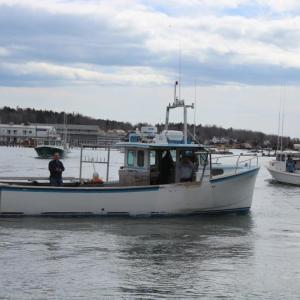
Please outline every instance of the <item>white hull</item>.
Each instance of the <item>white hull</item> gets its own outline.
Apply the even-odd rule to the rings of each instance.
[[[78,214],[83,215],[130,215],[134,216],[139,215],[161,215],[168,214],[181,215],[214,212],[247,211],[251,206],[254,187],[256,178],[259,168],[254,168],[250,170],[230,176],[218,176],[217,178],[211,179],[204,177],[202,183],[197,182],[193,183],[184,183],[155,186],[131,187],[100,187],[102,188],[78,187],[73,188],[65,187],[34,187],[11,185],[0,185],[0,215],[20,214],[29,215],[46,215],[67,214],[74,215]]]
[[[295,173],[287,172],[282,170],[278,170],[269,166],[266,167],[273,178],[273,179],[279,182],[289,184],[296,185],[300,185],[300,173],[296,172]]]

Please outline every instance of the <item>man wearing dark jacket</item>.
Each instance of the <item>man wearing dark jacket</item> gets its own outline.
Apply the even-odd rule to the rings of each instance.
[[[59,153],[55,153],[52,160],[49,162],[50,180],[50,184],[53,186],[63,186],[62,173],[65,169],[62,162],[58,159],[60,158]]]

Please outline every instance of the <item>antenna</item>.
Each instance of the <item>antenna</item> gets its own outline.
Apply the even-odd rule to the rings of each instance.
[[[181,44],[179,41],[179,45],[178,62],[178,98],[181,99],[181,88],[180,88],[182,68],[182,57]]]
[[[193,138],[195,141],[196,137],[196,111],[197,95],[197,89],[196,80],[194,80],[194,127]]]

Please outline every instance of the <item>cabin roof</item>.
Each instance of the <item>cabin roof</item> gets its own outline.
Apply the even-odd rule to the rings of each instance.
[[[203,145],[195,144],[184,144],[170,143],[166,144],[152,143],[140,143],[126,142],[123,142],[115,144],[116,147],[121,148],[128,148],[147,149],[162,149],[160,150],[169,149],[191,149],[189,150],[196,149],[203,149],[204,147]]]
[[[278,154],[282,154],[293,155],[300,156],[300,152],[298,151],[290,150],[287,150],[283,151],[277,151],[277,156]]]

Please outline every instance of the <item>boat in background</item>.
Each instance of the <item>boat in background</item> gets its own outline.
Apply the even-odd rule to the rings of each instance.
[[[296,185],[300,185],[300,151],[278,151],[276,155],[276,159],[270,161],[266,167],[273,179],[279,182],[287,184]]]
[[[55,153],[59,153],[60,157],[63,158],[65,157],[69,150],[68,144],[65,143],[65,142],[58,139],[49,139],[45,140],[39,141],[36,147],[34,148],[39,158],[48,159],[52,157]]]
[[[285,144],[284,139],[283,130],[284,132],[284,106],[281,98],[278,120],[278,126],[277,149],[275,159],[271,160],[266,167],[273,179],[281,183],[289,184],[294,185],[300,185],[300,145],[295,144],[294,147],[297,151],[291,150],[283,150],[283,145]]]
[[[49,136],[48,139],[45,139],[41,141],[38,141],[37,146],[34,148],[39,158],[46,159],[52,158],[55,153],[59,153],[59,154],[61,158],[65,158],[70,151],[69,143],[65,142],[67,141],[67,117],[65,113],[64,114],[64,127],[63,140],[60,139],[57,135]]]

